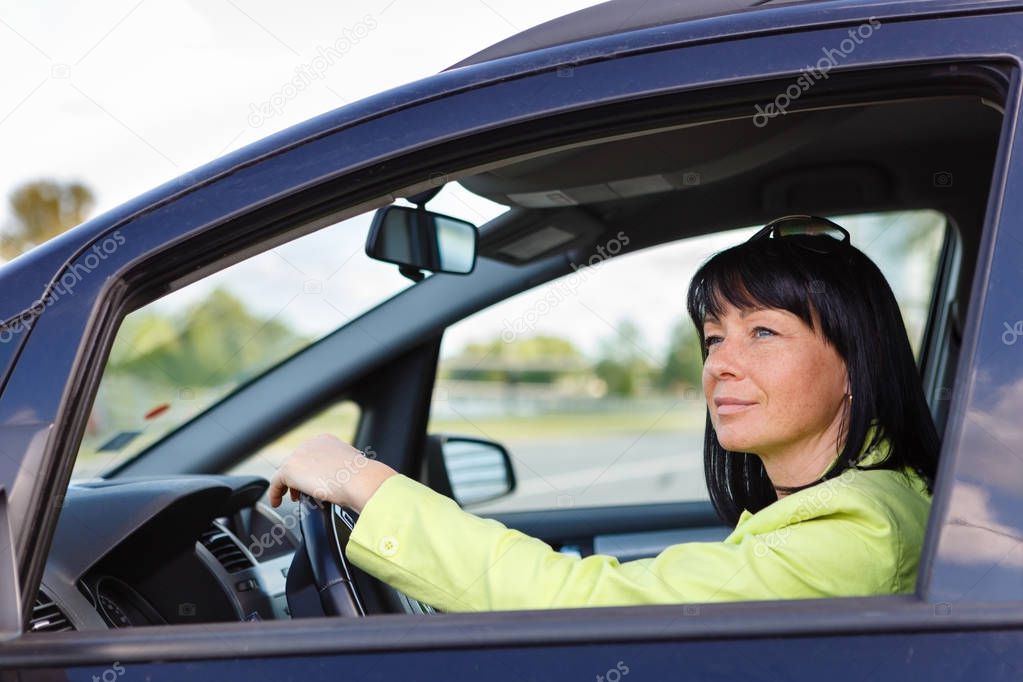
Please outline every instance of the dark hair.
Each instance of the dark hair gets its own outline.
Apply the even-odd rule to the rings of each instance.
[[[853,466],[862,449],[873,419],[878,425],[868,449],[887,436],[891,453],[882,461],[862,469],[915,469],[931,493],[940,442],[922,390],[920,378],[897,301],[881,271],[863,252],[849,244],[825,254],[810,249],[836,241],[825,235],[794,235],[746,242],[715,254],[699,268],[690,285],[687,300],[688,312],[696,327],[704,361],[708,356],[702,327],[706,316],[722,317],[726,302],[742,310],[763,307],[781,309],[795,314],[830,344],[845,361],[852,395],[847,418],[841,426],[846,442],[834,466],[821,480],[834,478]],[[758,455],[727,451],[720,445],[707,410],[704,445],[704,471],[712,503],[721,519],[734,527],[743,509],[755,513],[777,500],[777,494]]]

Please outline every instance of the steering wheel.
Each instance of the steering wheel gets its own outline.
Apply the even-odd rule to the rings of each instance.
[[[428,614],[438,612],[434,608],[408,596],[350,563],[343,553],[359,515],[351,508],[322,503],[302,493],[300,504],[300,529],[305,556],[297,557],[288,575],[288,601],[293,617],[310,610],[308,594],[303,604],[300,587],[292,587],[307,579],[315,589],[323,615],[362,616],[367,615],[367,606],[385,602],[385,610],[413,614]],[[303,575],[305,566],[301,559],[306,560],[310,575]]]

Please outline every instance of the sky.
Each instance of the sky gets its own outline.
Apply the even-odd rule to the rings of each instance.
[[[0,150],[0,189],[5,197],[22,181],[47,177],[85,182],[98,196],[98,214],[219,156],[319,114],[379,92],[426,77],[521,30],[595,3],[587,0],[549,0],[540,4],[503,0],[348,0],[344,2],[272,2],[268,0],[107,0],[99,4],[63,1],[19,2],[0,0]],[[318,54],[340,42],[341,50],[311,84],[267,117],[254,115],[260,103],[271,101],[296,74],[308,70]],[[6,200],[0,210],[0,225],[10,217]]]

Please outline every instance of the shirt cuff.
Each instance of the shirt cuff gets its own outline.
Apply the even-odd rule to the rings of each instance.
[[[455,501],[398,472],[384,480],[364,506],[347,543],[345,554],[352,563],[409,596],[444,611],[472,611],[476,609],[440,584],[431,580],[439,567],[430,562],[431,553],[437,549],[430,546],[430,530],[422,524],[431,522],[443,524],[443,519],[453,512],[460,515],[464,513]]]

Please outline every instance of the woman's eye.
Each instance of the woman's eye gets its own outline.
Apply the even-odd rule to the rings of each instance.
[[[757,327],[753,329],[753,337],[761,338],[765,338],[769,336],[775,336],[777,332],[765,327]],[[709,350],[712,345],[714,345],[722,340],[722,336],[713,335],[711,336],[707,336],[704,341],[704,347]]]

